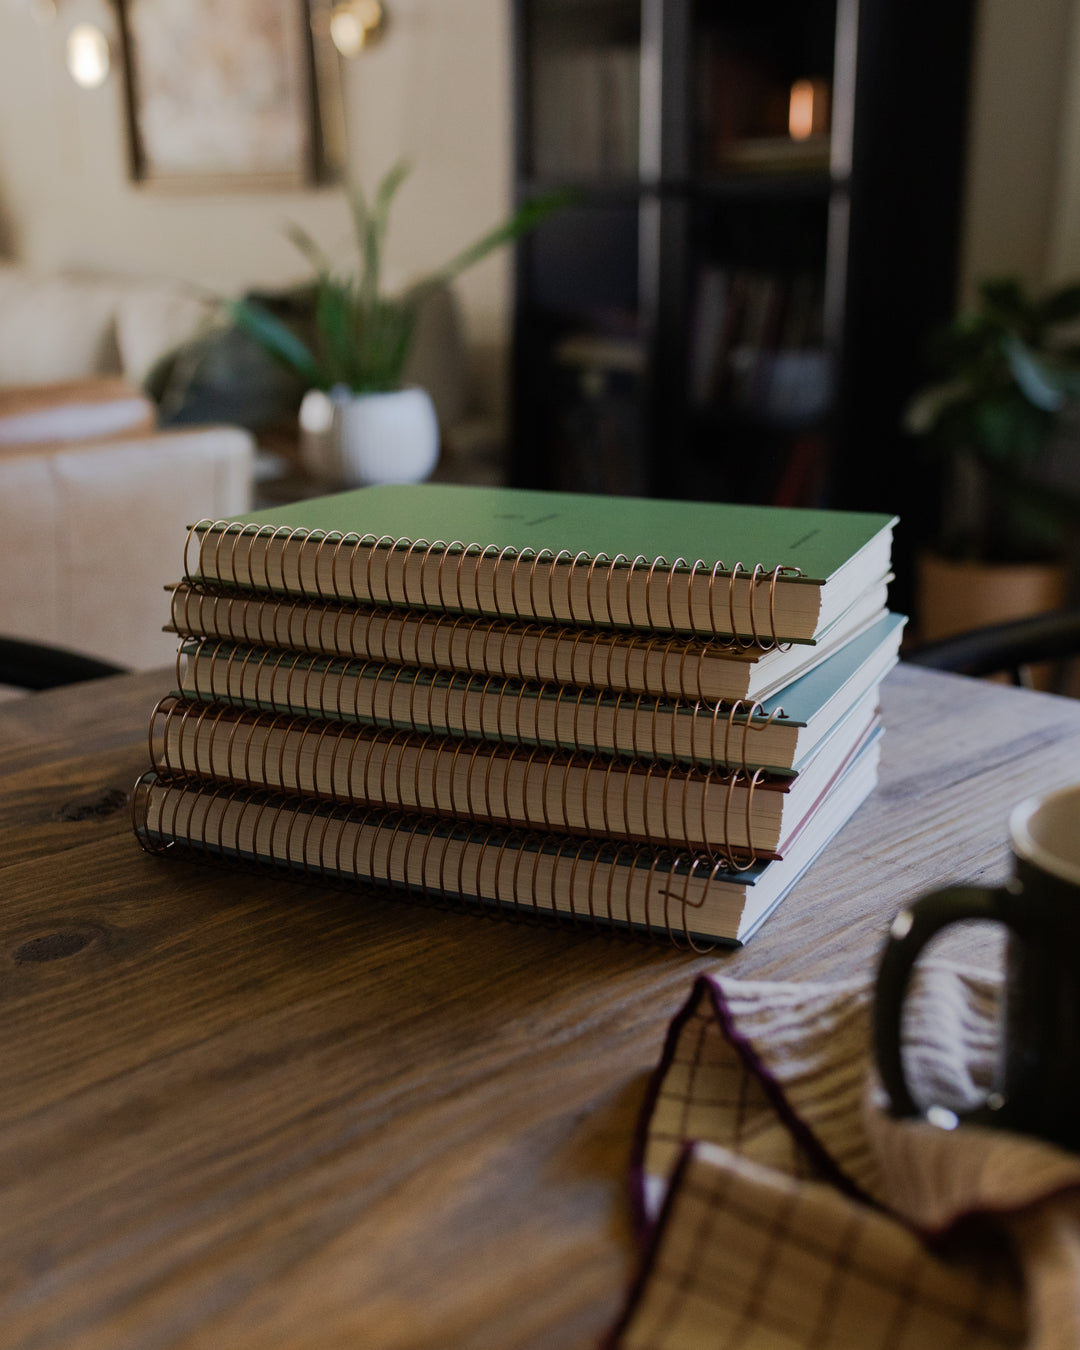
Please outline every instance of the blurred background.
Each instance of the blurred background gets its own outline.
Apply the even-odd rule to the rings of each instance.
[[[396,288],[433,269],[535,194],[569,187],[570,202],[512,247],[495,251],[456,278],[424,328],[417,380],[434,389],[443,438],[438,477],[603,492],[873,508],[900,514],[895,605],[920,618],[919,565],[926,551],[940,553],[958,498],[981,502],[984,489],[907,416],[914,397],[939,379],[928,344],[944,323],[976,305],[985,282],[1006,278],[1036,300],[1080,277],[1080,7],[1075,0],[800,0],[347,0],[216,5],[177,0],[0,0],[0,388],[110,371],[135,381],[155,402],[162,424],[224,420],[250,429],[260,457],[256,497],[271,502],[310,490],[295,454],[300,387],[216,329],[223,298],[258,295],[285,314],[309,269],[286,232],[297,225],[331,254],[351,247],[348,181],[373,188],[401,158],[412,166],[397,195],[385,244],[385,284]],[[1072,491],[1072,396],[1053,408],[1054,473]],[[94,280],[123,284],[121,316],[84,332],[73,305],[95,308]],[[1059,517],[1049,552],[1071,572],[1074,529]]]

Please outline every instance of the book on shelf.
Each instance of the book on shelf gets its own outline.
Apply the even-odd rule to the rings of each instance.
[[[766,699],[884,616],[888,577],[882,578],[818,635],[813,644],[781,644],[762,649],[714,639],[637,634],[595,628],[506,621],[482,617],[314,600],[180,583],[172,589],[170,628],[182,637],[214,639],[306,653],[441,670],[710,702]]]
[[[833,393],[832,361],[822,333],[823,277],[810,271],[787,274],[744,268],[729,269],[710,262],[699,267],[690,340],[689,361],[692,403],[701,409],[729,404],[765,425],[781,428],[811,425],[828,411]]]
[[[516,915],[534,914],[572,919],[591,926],[635,929],[692,944],[741,943],[753,934],[875,786],[879,748],[876,739],[867,744],[781,860],[759,861],[746,868],[731,868],[723,860],[689,852],[595,839],[463,824],[429,816],[386,812],[306,797],[276,795],[209,781],[144,774],[136,785],[133,802],[136,834],[147,849],[250,864],[324,882],[370,883],[423,898],[458,899]]]
[[[568,335],[557,343],[553,351],[553,357],[556,363],[578,371],[586,378],[616,372],[642,377],[647,373],[648,357],[644,343],[640,338],[579,331]]]
[[[792,172],[829,169],[832,80],[812,70],[797,72],[789,64],[792,53],[788,50],[782,63],[764,50],[759,42],[726,26],[698,36],[696,107],[701,167],[707,172],[721,173],[751,171]]]
[[[787,456],[773,493],[773,502],[779,506],[805,505],[819,500],[827,480],[829,452],[828,436],[821,432],[805,432],[793,438],[787,452]]]
[[[562,45],[541,49],[536,60],[532,86],[532,155],[534,172],[540,178],[637,177],[639,148],[639,49],[627,44],[608,43],[593,47]]]
[[[697,406],[706,406],[714,397],[717,370],[720,366],[724,339],[725,317],[731,314],[732,290],[732,273],[728,268],[712,263],[702,263],[697,269],[689,343],[688,368],[690,399]]]
[[[609,495],[635,495],[647,490],[648,464],[641,450],[647,356],[642,341],[636,337],[578,331],[565,336],[553,349],[552,423],[550,476],[553,487],[573,484],[578,490]]]
[[[876,689],[863,696],[820,743],[796,776],[774,776],[639,759],[604,757],[529,746],[504,745],[299,718],[165,698],[152,719],[150,737],[152,767],[165,774],[182,775],[466,821],[630,840],[658,846],[671,845],[732,857],[778,857],[877,727]]]
[[[748,506],[422,484],[365,488],[221,521],[200,521],[192,530],[186,561],[186,581],[275,593],[562,623],[739,638],[754,645],[811,641],[889,571],[893,518],[883,514]]]
[[[700,143],[699,156],[702,168],[707,172],[722,168],[727,148],[760,130],[767,112],[775,102],[777,84],[773,70],[762,54],[749,50],[724,33],[706,29],[701,35],[697,62],[696,119]],[[779,113],[776,109],[771,121],[779,128]]]
[[[897,658],[904,619],[889,614],[757,707],[737,701],[713,703],[621,693],[554,682],[516,681],[502,676],[449,673],[408,665],[317,656],[285,648],[247,646],[192,638],[181,644],[177,666],[177,693],[184,699],[294,717],[317,717],[395,731],[671,762],[795,773],[851,706],[876,689]]]
[[[753,135],[729,142],[723,146],[717,168],[721,170],[733,170],[759,173],[822,172],[829,170],[831,155],[831,140],[828,134],[816,133],[801,140],[788,135]]]

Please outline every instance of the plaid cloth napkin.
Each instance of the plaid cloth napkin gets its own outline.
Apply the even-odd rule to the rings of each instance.
[[[953,1130],[888,1117],[869,1067],[872,989],[867,983],[803,984],[748,982],[709,976],[698,979],[686,1006],[672,1024],[643,1115],[632,1178],[646,1247],[639,1277],[608,1344],[615,1350],[942,1350],[946,1347],[1075,1350],[1080,1344],[1080,1158],[1031,1138],[965,1124]],[[947,962],[926,960],[905,1014],[908,1073],[919,1098],[963,1109],[983,1096],[993,1068],[999,981]]]

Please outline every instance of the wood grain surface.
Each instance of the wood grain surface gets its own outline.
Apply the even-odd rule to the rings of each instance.
[[[424,908],[368,890],[340,891],[143,855],[131,835],[125,795],[147,761],[146,724],[168,674],[124,677],[6,704],[0,711],[0,997],[4,1022],[0,1098],[0,1344],[7,1350],[283,1350],[591,1347],[616,1316],[635,1266],[625,1178],[636,1114],[667,1025],[700,969],[717,966],[748,977],[809,979],[869,972],[892,914],[916,893],[949,880],[1000,879],[1008,869],[1004,827],[1010,805],[1029,793],[1080,778],[1080,703],[902,667],[886,681],[882,786],[745,950],[696,958],[644,940]],[[958,955],[993,958],[993,943],[961,936]]]

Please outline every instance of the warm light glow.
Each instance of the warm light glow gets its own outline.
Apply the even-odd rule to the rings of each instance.
[[[352,8],[346,5],[338,5],[333,11],[330,22],[331,37],[339,52],[346,57],[356,56],[364,44],[364,30]]]
[[[380,0],[341,0],[333,8],[330,21],[330,33],[334,45],[343,56],[354,57],[380,33],[385,17]]]
[[[789,135],[796,140],[804,140],[809,138],[815,130],[815,85],[810,79],[797,80],[791,87],[789,106]]]
[[[824,77],[798,79],[792,84],[789,97],[789,132],[792,140],[805,142],[817,137],[828,136],[831,112],[830,108],[831,94],[830,81]]]
[[[353,6],[359,17],[361,24],[370,35],[382,24],[384,16],[383,7],[379,0],[352,0]]]
[[[97,88],[105,82],[110,68],[110,56],[108,42],[101,30],[90,23],[80,23],[73,28],[67,37],[66,52],[67,67],[72,78],[80,86],[88,89]]]

